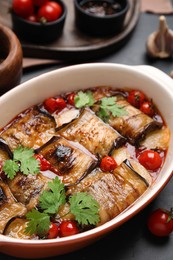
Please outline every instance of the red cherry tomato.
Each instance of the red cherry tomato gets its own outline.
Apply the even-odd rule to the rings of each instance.
[[[55,223],[51,223],[50,228],[48,232],[48,236],[47,237],[48,239],[52,239],[57,237],[59,233],[59,229],[57,225]]]
[[[150,150],[146,150],[140,154],[138,158],[139,161],[146,169],[154,171],[159,169],[161,167],[162,163],[162,159],[159,153],[155,151]]]
[[[144,113],[147,114],[147,115],[152,117],[154,115],[155,111],[154,110],[154,106],[152,102],[148,101],[145,102],[141,104],[143,105],[140,106],[140,110]]]
[[[50,165],[49,161],[46,160],[43,156],[39,154],[36,154],[34,155],[36,159],[40,162],[40,170],[43,171],[50,170],[51,168],[51,163]]]
[[[117,164],[113,157],[109,156],[105,156],[107,157],[103,157],[101,161],[100,166],[101,170],[105,172],[107,171],[111,171],[115,169],[117,166]]]
[[[172,211],[168,211],[163,209],[157,209],[151,213],[148,218],[147,225],[150,232],[156,236],[162,237],[167,236],[173,231],[173,209],[170,210]]]
[[[32,0],[13,0],[12,5],[12,10],[19,16],[23,18],[25,18],[33,14],[34,13],[34,9],[33,2]]]
[[[46,110],[50,113],[52,113],[56,111],[57,107],[56,99],[54,98],[49,98],[44,101],[44,106]]]
[[[75,221],[71,221],[65,220],[67,221],[62,221],[59,227],[60,231],[60,237],[64,237],[74,235],[78,233],[79,233],[79,228],[78,230],[77,223]]]
[[[57,98],[56,99],[57,109],[60,110],[64,109],[66,107],[66,103],[64,99],[59,97]]]
[[[56,2],[52,1],[48,1],[45,5],[41,6],[38,11],[38,20],[41,21],[51,22],[56,20],[61,16],[62,12],[62,6]]]
[[[140,107],[146,98],[143,92],[142,92],[138,90],[133,90],[131,91],[130,92],[128,98],[127,96],[127,101],[132,105],[138,108],[140,108]]]
[[[67,101],[69,104],[74,106],[75,104],[74,99],[76,94],[74,93],[70,93],[69,95],[68,93],[67,100]]]
[[[34,6],[36,6],[40,7],[44,5],[44,4],[48,2],[48,0],[33,0]]]

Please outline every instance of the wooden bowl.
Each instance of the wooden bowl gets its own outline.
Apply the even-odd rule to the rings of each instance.
[[[12,31],[12,30],[1,24],[0,25],[0,95],[4,93],[15,86],[20,83],[22,72],[22,61],[23,57],[21,44],[20,43],[17,37]]]

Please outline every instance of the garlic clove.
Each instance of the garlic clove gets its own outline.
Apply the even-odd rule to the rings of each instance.
[[[159,26],[158,31],[154,32],[150,35],[149,36],[147,42],[147,51],[148,55],[152,57],[163,58],[167,58],[172,56],[173,54],[173,31],[169,29],[167,24],[165,16],[160,16],[159,19]]]

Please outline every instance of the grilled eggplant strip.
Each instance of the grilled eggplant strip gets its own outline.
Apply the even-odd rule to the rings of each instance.
[[[3,234],[3,232],[8,222],[15,217],[20,217],[25,215],[27,211],[26,207],[21,203],[16,202],[8,186],[4,183],[0,181],[0,234]]]
[[[25,230],[27,226],[28,221],[24,218],[15,218],[14,220],[10,222],[8,226],[6,228],[4,232],[4,236],[5,235],[9,237],[20,239],[31,240],[32,239],[37,239],[39,238],[34,235],[27,234]]]
[[[109,120],[109,124],[121,134],[121,135],[126,137],[131,144],[135,145],[139,144],[139,142],[145,138],[146,134],[154,130],[162,127],[163,125],[162,123],[152,119],[152,118],[143,113],[138,109],[129,104],[126,100],[122,100],[122,96],[121,99],[117,100],[117,104],[121,106],[127,111],[127,115],[126,115],[119,117],[115,117],[111,116]]]
[[[27,176],[20,173],[18,173],[13,180],[8,180],[8,184],[10,189],[13,194],[13,195],[17,200],[25,205],[26,205],[28,211],[37,206],[38,204],[39,197],[43,190],[47,189],[47,183],[51,181],[52,180],[46,177],[41,174],[33,175],[27,175]]]
[[[38,150],[36,151],[39,153],[45,158],[49,161],[53,168],[57,171],[58,175],[62,176],[62,182],[66,185],[73,185],[78,183],[95,167],[98,162],[97,158],[93,155],[89,153],[83,146],[81,151],[81,146],[76,147],[74,143],[71,142],[60,136],[55,136],[57,137],[54,137],[46,144]]]
[[[54,135],[55,131],[55,124],[54,119],[51,118],[42,113],[40,113],[36,107],[32,107],[32,108],[22,113],[1,133],[1,138],[3,138],[6,142],[11,150],[13,151],[19,144],[24,146],[33,148],[35,149],[39,147],[45,143]]]
[[[56,129],[57,131],[74,120],[78,118],[80,114],[80,110],[73,107],[69,107],[71,108],[66,108],[61,111],[58,113],[53,113],[53,117],[54,117],[56,124]]]
[[[114,147],[118,147],[125,143],[125,139],[120,135],[112,128],[110,127],[101,120],[89,109],[85,109],[81,114],[79,118],[75,120],[70,124],[60,130],[58,133],[67,139],[75,142],[79,142],[82,145],[92,153],[96,155],[98,154],[101,158],[102,157],[109,154]]]

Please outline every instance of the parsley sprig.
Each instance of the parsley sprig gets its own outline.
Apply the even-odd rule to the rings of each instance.
[[[107,121],[111,115],[115,117],[119,117],[122,116],[127,115],[127,112],[124,107],[118,104],[117,102],[117,98],[114,96],[112,97],[105,97],[100,100],[99,109],[97,112],[97,114],[103,121]],[[87,106],[91,107],[94,106],[94,99],[93,95],[91,91],[87,91],[85,92],[79,91],[74,100],[75,102],[75,106],[78,108],[86,107]]]
[[[39,163],[33,155],[34,155],[34,151],[32,148],[24,147],[20,145],[14,150],[13,155],[13,159],[6,160],[4,163],[3,168],[2,170],[4,171],[8,178],[13,179],[19,171],[26,175],[31,174],[35,174],[39,173]]]
[[[40,211],[33,209],[25,215],[28,221],[27,227],[25,231],[30,234],[37,234],[41,236],[45,235],[48,231],[50,227],[50,220],[54,215],[58,213],[60,206],[66,203],[65,189],[64,185],[57,176],[53,181],[48,183],[49,190],[43,191],[39,199],[39,205]],[[75,220],[80,224],[84,225],[91,224],[96,225],[99,221],[99,205],[95,199],[90,195],[85,192],[78,192],[69,198],[70,209],[69,213],[71,213],[75,216]]]

